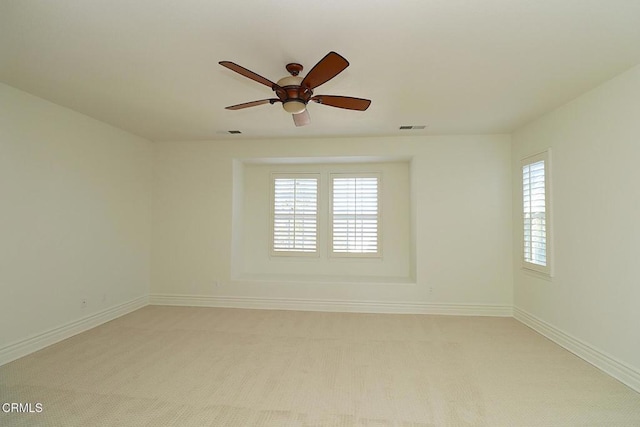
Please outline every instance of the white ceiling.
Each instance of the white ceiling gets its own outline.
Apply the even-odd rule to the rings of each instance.
[[[240,138],[473,133],[506,133],[640,62],[640,0],[255,0],[249,1],[179,0],[1,0],[0,5],[0,81],[152,140],[203,140],[229,138],[228,130],[242,130]],[[352,65],[331,81],[317,88],[314,93],[370,98],[373,105],[365,112],[349,111],[310,103],[311,125],[299,129],[277,103],[236,111],[224,110],[225,106],[274,96],[270,89],[218,65],[220,60],[230,60],[274,81],[288,74],[283,67],[290,62],[302,63],[307,71],[331,49],[343,55]],[[424,131],[398,131],[400,125],[428,125]]]

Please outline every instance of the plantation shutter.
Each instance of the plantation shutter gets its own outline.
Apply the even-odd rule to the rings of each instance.
[[[547,205],[546,201],[545,178],[545,161],[541,160],[523,166],[523,208],[524,230],[524,261],[541,266],[547,266],[547,232],[546,213]]]
[[[318,179],[314,177],[305,178],[277,177],[274,180],[273,207],[273,252],[300,252],[315,253],[317,249],[318,186]]]
[[[375,255],[379,253],[379,177],[342,177],[332,176],[332,253],[337,254],[366,254]]]

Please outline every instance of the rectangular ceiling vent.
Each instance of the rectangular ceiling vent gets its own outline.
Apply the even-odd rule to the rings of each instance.
[[[233,134],[241,134],[241,131],[237,130],[229,130],[228,133]]]
[[[426,125],[404,125],[399,127],[400,130],[418,130],[425,129],[426,127]]]

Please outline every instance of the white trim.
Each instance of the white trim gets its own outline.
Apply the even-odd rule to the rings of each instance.
[[[472,316],[512,317],[512,305],[466,304],[426,303],[400,302],[367,301],[325,300],[285,298],[265,298],[251,297],[187,295],[171,294],[150,294],[150,305],[194,306],[207,307],[287,310],[338,312],[379,313],[396,314],[426,314]]]
[[[10,344],[0,348],[0,366],[71,337],[148,305],[148,296],[144,295],[84,317],[80,319],[72,321],[60,326],[16,342]]]
[[[618,380],[636,391],[640,392],[640,371],[633,367],[625,363],[581,340],[542,320],[522,309],[514,306],[513,311],[514,318],[544,336]]]

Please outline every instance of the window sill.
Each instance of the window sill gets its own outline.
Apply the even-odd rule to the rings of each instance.
[[[529,276],[545,280],[550,282],[554,280],[552,274],[544,272],[539,271],[525,266],[521,266],[521,271],[525,274]]]

